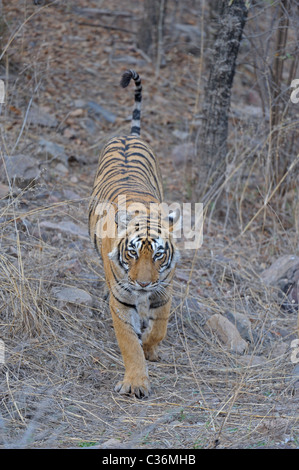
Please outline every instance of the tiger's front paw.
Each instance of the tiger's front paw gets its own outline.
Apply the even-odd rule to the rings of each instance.
[[[125,377],[124,376],[124,380],[117,383],[115,387],[115,391],[121,393],[119,394],[134,396],[134,395],[138,398],[145,398],[149,396],[151,391],[149,379],[145,377],[137,379],[137,378],[130,380]]]

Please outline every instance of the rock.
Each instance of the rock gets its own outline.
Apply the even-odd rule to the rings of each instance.
[[[116,119],[116,115],[110,111],[106,109],[97,103],[93,101],[86,101],[82,99],[79,99],[74,101],[74,103],[75,107],[80,108],[82,109],[87,108],[89,114],[97,120],[100,121],[104,118],[107,122],[112,123],[114,123]],[[92,126],[91,133],[93,133],[94,132],[96,128]],[[89,124],[91,126],[90,121]],[[86,119],[85,122],[86,124]]]
[[[93,301],[91,295],[85,291],[79,288],[73,287],[54,287],[51,291],[55,298],[61,302],[78,304],[79,305],[83,305],[91,307],[93,305]]]
[[[246,354],[241,357],[240,356],[239,362],[245,366],[250,367],[260,366],[265,364],[268,362],[267,361],[263,356],[259,356],[248,354]]]
[[[116,115],[111,112],[107,110],[95,102],[91,101],[88,101],[87,105],[88,109],[88,111],[94,114],[95,118],[99,119],[103,118],[110,123],[114,123],[116,119]]]
[[[240,334],[242,338],[251,343],[253,343],[253,337],[251,327],[251,323],[249,319],[243,314],[236,312],[227,312],[226,311],[225,316],[231,323],[235,325]]]
[[[46,157],[47,160],[57,160],[67,166],[68,164],[68,157],[65,152],[64,146],[58,144],[54,142],[43,139],[39,139],[39,144]]]
[[[246,350],[248,345],[246,341],[241,337],[236,327],[226,318],[220,314],[215,314],[209,318],[206,324],[212,332],[212,333],[217,335],[222,343],[231,351],[238,354],[243,354]]]
[[[281,303],[281,308],[289,312],[298,312],[299,302],[299,264],[289,269],[285,276],[281,278],[278,282],[278,286],[281,290],[281,294],[279,293],[278,297]]]
[[[47,221],[43,221],[41,222],[40,223],[40,227],[48,229],[62,232],[69,233],[76,236],[80,238],[89,239],[88,233],[87,229],[83,228],[76,224],[70,221],[63,221],[58,223]]]
[[[299,339],[295,338],[291,343],[292,352],[291,357],[291,362],[294,364],[298,364],[298,367],[299,365]],[[298,375],[299,373],[299,367],[298,368]]]
[[[263,283],[268,286],[273,287],[278,289],[278,293],[277,300],[283,309],[290,312],[298,312],[299,302],[299,257],[292,255],[286,255],[279,258],[268,268],[261,273],[260,277]]]
[[[58,123],[55,116],[54,116],[50,114],[43,108],[33,104],[30,110],[29,110],[27,118],[29,125],[38,125],[38,126],[54,128],[57,127]]]
[[[287,353],[289,349],[289,345],[288,344],[283,342],[281,342],[274,344],[274,345],[271,352],[271,358],[283,358]]]
[[[294,255],[285,255],[280,257],[268,268],[263,271],[260,275],[262,282],[269,286],[276,286],[279,280],[289,269],[295,265],[299,264],[299,257]]]
[[[73,110],[69,113],[70,118],[71,117],[80,117],[84,116],[85,113],[83,108],[77,108]]]
[[[68,168],[62,163],[59,163],[55,166],[54,171],[57,175],[62,175],[64,176],[68,174],[69,172]]]
[[[182,141],[187,139],[189,135],[189,132],[186,132],[175,129],[172,133],[174,136],[181,140],[182,140]]]
[[[39,163],[33,158],[27,155],[23,154],[17,154],[19,155],[7,156],[4,157],[8,176],[12,184],[14,183],[17,186],[21,188],[25,188],[30,185],[36,184],[39,178],[41,173],[39,167]]]
[[[9,195],[10,189],[8,185],[0,183],[0,200],[1,198],[5,198]]]
[[[93,119],[89,118],[83,118],[80,123],[83,129],[87,131],[90,135],[95,135],[98,130],[96,125]]]
[[[119,440],[112,438],[109,439],[103,443],[99,447],[104,449],[115,448],[119,448],[121,443],[120,442]]]

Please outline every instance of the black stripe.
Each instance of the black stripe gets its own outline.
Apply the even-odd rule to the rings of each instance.
[[[128,268],[127,268],[122,264],[121,259],[122,257],[122,261],[124,257],[123,254],[124,250],[123,243],[123,239],[121,239],[118,245],[118,263],[120,267],[126,271],[128,271]]]
[[[149,308],[151,309],[155,309],[163,306],[169,302],[169,298],[165,301],[157,301],[150,304]]]
[[[133,119],[138,120],[140,120],[140,110],[136,109],[134,109],[133,114]]]
[[[152,166],[148,161],[148,160],[144,158],[144,159],[146,162],[133,158],[131,158],[139,155],[133,154],[129,156],[129,160],[130,164],[134,163],[132,164],[141,165],[145,170],[144,172],[148,178],[149,176],[153,177],[154,178],[157,185],[159,184],[157,178],[156,172],[154,170]],[[128,168],[130,168],[130,165],[128,165]],[[136,169],[136,167],[134,168],[133,166],[133,169]],[[150,175],[149,174],[150,171]]]
[[[130,304],[127,303],[122,301],[114,294],[112,289],[111,288],[111,292],[114,298],[120,303],[125,306],[129,308],[133,308],[137,311],[136,305]]]
[[[98,239],[96,232],[94,234],[94,245],[96,250],[99,255],[100,255],[100,250],[97,243],[97,237]]]
[[[140,126],[136,127],[138,126],[133,126],[131,129],[131,134],[135,134],[140,135]]]
[[[141,153],[143,152],[137,152],[136,153],[135,148],[132,149],[132,154],[128,155],[128,158],[133,157],[139,157],[147,162],[149,166],[154,172],[155,170],[155,166],[154,168],[153,161],[155,164],[155,160],[152,154],[149,152]],[[151,160],[147,157],[151,156]]]
[[[129,141],[128,145],[128,149],[129,151],[131,146],[132,148],[133,149],[138,149],[143,150],[153,156],[153,154],[147,145],[137,138],[138,137],[132,136],[128,136],[128,141]],[[130,140],[133,140],[133,142],[130,142]]]
[[[122,286],[122,282],[118,280],[114,271],[112,263],[110,263],[110,267],[114,278],[118,286],[120,287],[128,293],[129,293],[133,292],[129,289],[125,288]]]
[[[170,274],[173,274],[174,276],[174,271],[169,271],[166,276],[162,279],[162,283],[163,282],[167,279]]]

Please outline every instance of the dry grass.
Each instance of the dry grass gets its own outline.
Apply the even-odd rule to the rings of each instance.
[[[79,51],[61,57],[59,49],[56,83],[62,85],[56,95],[50,85],[53,78],[39,48],[31,61],[24,45],[35,39],[44,45],[47,28],[51,29],[51,16],[42,34],[37,14],[35,26],[37,37],[24,26],[22,38],[13,40],[15,64],[20,60],[18,80],[14,75],[10,64],[11,84],[21,83],[17,93],[11,93],[2,130],[2,155],[14,147],[22,130],[18,149],[37,156],[39,136],[65,143],[70,154],[87,154],[87,166],[76,162],[69,166],[67,175],[57,174],[50,165],[36,187],[25,189],[0,200],[0,337],[5,343],[5,364],[0,365],[0,438],[2,447],[109,447],[108,439],[115,439],[121,448],[270,448],[299,447],[298,393],[292,381],[291,342],[296,332],[296,315],[282,311],[276,301],[276,294],[261,284],[259,274],[277,255],[298,252],[298,207],[292,203],[296,189],[291,184],[277,206],[278,185],[267,184],[261,174],[261,168],[266,168],[269,132],[258,142],[254,128],[242,129],[240,122],[234,122],[231,138],[232,167],[227,176],[224,194],[225,210],[219,221],[209,209],[204,226],[204,245],[197,251],[182,251],[175,284],[173,307],[167,336],[161,346],[161,362],[148,364],[154,393],[147,399],[141,401],[116,395],[112,389],[123,373],[123,365],[116,341],[105,294],[103,269],[87,237],[43,228],[42,221],[71,221],[84,229],[87,223],[87,205],[99,148],[106,137],[124,128],[123,117],[127,115],[129,98],[121,95],[113,82],[121,67],[114,57],[127,52],[116,33],[112,48],[107,31],[102,37],[100,57],[106,67],[95,66],[95,74],[74,72],[72,66],[80,61],[84,70],[94,67],[94,61]],[[182,170],[173,166],[169,151],[177,142],[171,131],[193,121],[193,113],[186,110],[186,102],[193,110],[196,99],[198,63],[196,58],[181,54],[179,59],[160,69],[161,83],[165,85],[169,107],[165,108],[164,88],[145,78],[144,138],[149,138],[160,156],[168,199],[186,199],[190,189],[182,179]],[[64,136],[62,124],[59,131],[26,125],[23,113],[18,120],[10,106],[25,110],[29,100],[25,72],[26,66],[34,77],[47,70],[45,89],[37,98],[56,113],[61,123],[66,121],[83,82],[86,96],[94,100],[95,75],[99,72],[101,79],[96,83],[104,106],[119,116],[113,125],[102,122],[98,135],[88,136],[78,128],[75,140]],[[206,320],[214,313],[240,312],[250,321],[252,336],[245,356],[232,354],[205,327]],[[51,290],[59,285],[81,288],[92,296],[92,306],[59,302]],[[72,29],[73,14],[70,5],[54,12]],[[141,76],[154,73],[154,66],[139,63]],[[72,70],[73,92],[64,80],[65,69]],[[51,44],[54,62],[59,33]],[[66,190],[75,191],[79,199],[69,200]],[[289,179],[297,164],[295,160],[284,179]],[[180,60],[184,60],[183,74],[177,77]],[[88,29],[80,29],[80,35],[91,34]],[[195,126],[189,137],[197,137]]]
[[[223,241],[227,234],[205,237],[205,248],[194,255],[183,253],[175,288],[174,304],[167,337],[161,348],[162,362],[149,364],[154,394],[147,400],[127,399],[114,394],[113,386],[123,373],[123,363],[115,339],[108,307],[103,295],[102,269],[88,242],[84,240],[84,250],[78,250],[75,237],[73,249],[65,249],[71,240],[63,235],[60,248],[39,239],[37,249],[32,249],[38,242],[28,233],[17,243],[18,253],[1,255],[1,336],[5,343],[6,363],[2,368],[1,388],[2,392],[1,414],[3,443],[6,447],[15,446],[43,447],[52,446],[64,447],[104,443],[111,438],[117,439],[121,447],[193,448],[218,446],[223,447],[281,447],[286,439],[296,447],[298,429],[297,398],[292,396],[293,388],[289,380],[292,369],[290,344],[294,335],[296,319],[289,314],[283,314],[273,300],[273,296],[261,286],[253,262],[244,260],[250,257],[246,246],[231,247]],[[205,329],[205,321],[212,313],[241,312],[251,321],[253,336],[246,358],[230,353]],[[51,294],[51,287],[58,285],[81,287],[94,297],[93,307],[59,303]],[[15,227],[11,227],[10,237],[2,238],[2,246],[13,247]],[[250,365],[250,356],[262,362]],[[78,220],[84,219],[82,206]],[[42,207],[36,218],[42,218]],[[30,246],[30,256],[24,252]],[[251,251],[258,247],[251,244]],[[255,252],[256,260],[261,257]]]

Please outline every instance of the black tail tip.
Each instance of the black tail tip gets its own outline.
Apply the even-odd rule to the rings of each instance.
[[[120,84],[123,88],[126,88],[129,84],[132,78],[133,78],[133,74],[131,70],[128,70],[123,73]]]

